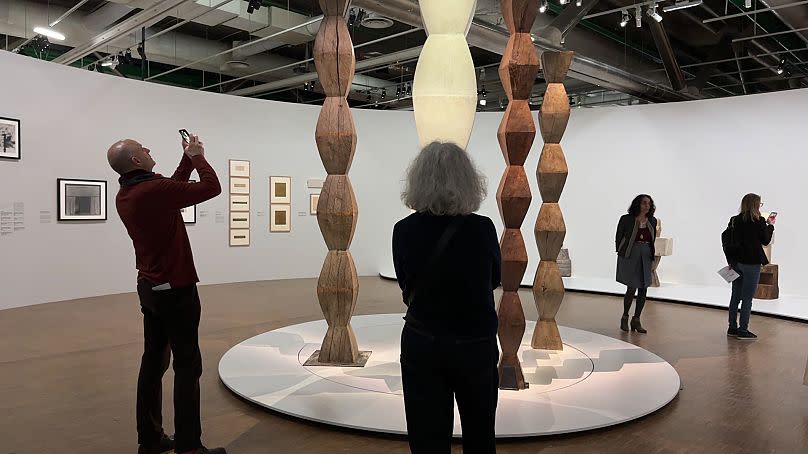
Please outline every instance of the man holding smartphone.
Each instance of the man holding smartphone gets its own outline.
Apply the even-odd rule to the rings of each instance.
[[[184,153],[177,169],[169,179],[153,172],[155,164],[149,149],[129,138],[111,145],[107,155],[110,166],[120,175],[120,189],[116,198],[117,211],[133,242],[138,272],[137,285],[144,325],[144,347],[137,387],[137,423],[139,454],[157,454],[174,449],[176,453],[211,454],[225,454],[224,448],[208,449],[201,444],[200,392],[199,381],[202,371],[202,362],[198,339],[198,332],[201,310],[196,284],[199,280],[195,269],[191,247],[180,210],[213,198],[222,192],[217,175],[205,159],[203,143],[194,135],[183,136],[182,144]],[[175,441],[165,434],[162,427],[162,378],[168,367],[173,352],[174,383]],[[201,178],[198,183],[188,181],[194,168]]]

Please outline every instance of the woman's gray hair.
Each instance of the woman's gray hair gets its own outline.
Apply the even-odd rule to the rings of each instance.
[[[479,172],[466,152],[455,143],[443,143],[435,141],[426,146],[413,161],[408,170],[405,187],[400,198],[406,206],[418,212],[426,212],[436,215],[466,215],[478,210],[487,193],[487,181],[485,176]]]

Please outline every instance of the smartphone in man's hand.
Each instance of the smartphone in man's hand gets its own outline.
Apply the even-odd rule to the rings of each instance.
[[[186,129],[180,129],[179,132],[182,138],[186,143],[190,143],[190,135]]]

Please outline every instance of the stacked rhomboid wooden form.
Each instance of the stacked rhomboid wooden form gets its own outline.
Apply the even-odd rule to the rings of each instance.
[[[505,228],[500,241],[502,260],[502,280],[503,293],[498,306],[499,327],[498,331],[502,352],[499,367],[499,388],[519,390],[527,387],[518,356],[518,351],[525,332],[525,317],[518,291],[527,268],[528,256],[521,229],[532,200],[530,188],[524,165],[535,139],[536,129],[528,101],[539,69],[539,58],[530,33],[538,11],[539,0],[501,0],[502,11],[510,36],[499,70],[501,82],[510,101],[498,131],[498,138],[507,166],[501,180],[497,194],[497,200]]]
[[[358,214],[357,204],[348,174],[356,148],[357,137],[353,120],[346,97],[351,87],[355,69],[355,59],[353,45],[344,16],[350,0],[319,0],[324,17],[315,41],[314,52],[315,65],[323,89],[327,97],[322,108],[316,128],[316,141],[320,156],[328,174],[317,205],[317,217],[328,251],[317,285],[317,294],[328,328],[320,350],[316,351],[309,360],[307,364],[354,366],[363,365],[370,352],[360,352],[350,322],[357,300],[359,288],[356,269],[349,248],[356,229]]]
[[[539,115],[540,130],[545,143],[541,155],[537,174],[540,193],[543,200],[535,227],[535,234],[541,260],[534,279],[533,291],[539,315],[539,319],[532,337],[532,345],[533,349],[563,350],[562,341],[555,318],[564,297],[564,287],[560,271],[556,260],[563,245],[566,229],[562,213],[558,203],[568,175],[568,167],[560,144],[570,116],[570,107],[563,81],[572,61],[573,52],[545,51],[541,57],[543,72],[547,87]]]

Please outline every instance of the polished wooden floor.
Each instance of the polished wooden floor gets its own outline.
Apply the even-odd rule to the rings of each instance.
[[[622,300],[612,297],[570,293],[557,317],[561,324],[624,339],[659,354],[678,370],[685,388],[671,404],[648,417],[616,427],[577,435],[500,442],[499,453],[612,453],[808,453],[808,388],[802,382],[808,346],[808,325],[753,315],[751,328],[762,338],[756,342],[746,343],[725,337],[725,311],[667,303],[649,302],[643,318],[649,335],[625,335],[618,328]],[[123,294],[0,311],[0,453],[135,453],[134,396],[142,342],[141,319],[135,294]],[[208,445],[225,445],[230,453],[407,453],[405,439],[336,429],[276,415],[237,399],[218,381],[217,364],[223,353],[241,340],[277,327],[321,318],[312,279],[202,286],[203,320],[200,331],[205,371],[202,382],[204,439]],[[402,312],[397,284],[375,278],[363,278],[357,314]],[[529,291],[522,294],[527,318],[537,318]],[[168,373],[164,400],[171,403],[171,377]],[[166,430],[171,431],[172,409],[165,408]]]

